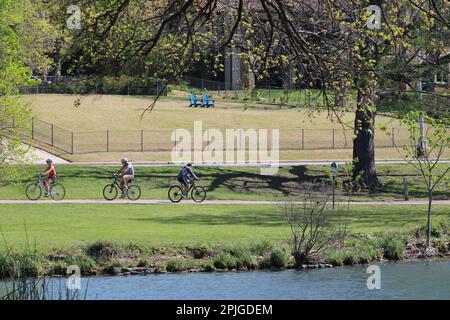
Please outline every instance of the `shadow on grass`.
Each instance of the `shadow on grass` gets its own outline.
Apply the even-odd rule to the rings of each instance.
[[[208,192],[220,193],[249,194],[271,196],[295,196],[299,194],[301,184],[305,182],[320,184],[322,180],[328,179],[324,167],[293,166],[288,168],[281,168],[278,176],[261,175],[258,168],[249,168],[199,167],[194,169],[201,180],[199,184],[205,187]],[[403,198],[403,177],[407,177],[410,182],[409,194],[411,198],[427,198],[427,193],[420,183],[419,176],[410,172],[401,172],[397,169],[393,170],[380,170],[379,176],[383,184],[372,197],[386,197]],[[112,181],[112,173],[119,169],[120,165],[112,167],[85,167],[57,166],[59,181],[63,183],[79,184],[88,183],[99,184],[99,188]],[[177,183],[176,176],[181,167],[136,167],[136,183],[144,189],[165,189]],[[448,199],[448,191],[438,188],[434,193],[434,199]],[[27,171],[43,171],[43,166],[27,168]],[[355,193],[355,197],[368,195],[366,191]],[[35,178],[31,179],[26,178],[23,183],[34,181]]]
[[[289,171],[290,176],[286,176],[276,175],[272,176],[268,175],[262,175],[258,172],[251,172],[240,170],[231,170],[227,169],[223,170],[211,177],[212,181],[208,189],[211,192],[219,188],[227,188],[229,191],[238,192],[242,191],[247,192],[253,190],[258,193],[264,190],[276,191],[284,195],[293,195],[298,194],[299,185],[304,182],[313,182],[317,183],[326,178],[325,174],[321,174],[311,175],[307,174],[308,169],[304,166],[294,166]]]
[[[286,225],[276,207],[271,210],[265,211],[259,211],[256,213],[251,213],[248,211],[240,211],[234,210],[230,211],[225,214],[195,213],[187,213],[181,216],[171,217],[164,217],[132,218],[131,220],[146,222],[144,221],[163,224],[206,225],[226,225],[230,226],[235,225],[242,225],[258,227],[282,227]]]

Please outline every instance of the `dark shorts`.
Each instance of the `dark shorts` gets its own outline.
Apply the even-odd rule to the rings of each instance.
[[[57,177],[55,176],[49,176],[48,179],[49,182],[50,180],[53,184],[55,182]]]
[[[188,185],[190,181],[189,180],[187,177],[178,177],[177,180],[184,185]]]

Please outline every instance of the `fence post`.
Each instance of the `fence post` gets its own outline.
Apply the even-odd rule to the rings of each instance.
[[[54,126],[52,122],[51,127],[51,146],[55,145],[54,144]]]
[[[109,152],[109,130],[106,130],[106,151]]]
[[[335,128],[333,128],[332,131],[332,149],[335,149]]]
[[[32,127],[31,134],[31,138],[34,139],[34,117],[32,117]]]
[[[393,128],[391,128],[392,132],[392,147],[395,147],[395,129]]]
[[[143,140],[143,129],[141,129],[141,151],[142,153],[144,149]]]
[[[301,129],[302,133],[302,150],[304,150],[304,128]]]
[[[176,148],[177,144],[177,130],[175,127],[175,132],[174,136],[175,140],[174,138],[174,144],[173,148]],[[195,145],[194,146],[195,148]]]
[[[71,153],[73,156],[74,152],[74,134],[75,133],[71,132]]]

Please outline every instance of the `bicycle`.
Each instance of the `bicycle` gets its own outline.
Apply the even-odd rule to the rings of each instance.
[[[114,181],[114,182],[105,186],[103,189],[103,195],[106,200],[111,201],[117,198],[120,188],[119,179],[118,175],[114,174],[113,173]],[[130,185],[130,183],[135,179],[132,179],[128,181],[127,186],[125,186],[124,194],[129,200],[133,200],[134,201],[139,199],[141,195],[141,190],[139,186],[135,185]]]
[[[190,183],[190,188],[186,191],[186,195],[187,197],[189,193],[191,190],[191,196],[193,201],[197,203],[203,202],[206,197],[206,191],[204,187],[195,185],[195,180]],[[180,202],[183,198],[183,189],[181,185],[174,185],[169,188],[168,192],[168,196],[171,201],[171,202],[176,203]]]
[[[47,190],[43,182],[43,174],[37,174],[38,180],[35,182],[28,184],[25,190],[26,195],[28,199],[34,201],[39,199],[42,195],[42,190]],[[65,197],[65,189],[63,185],[59,183],[53,183],[50,188],[49,194],[52,199],[56,201],[61,200]]]

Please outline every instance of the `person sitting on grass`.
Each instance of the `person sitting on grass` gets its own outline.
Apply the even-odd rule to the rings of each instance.
[[[183,166],[183,167],[178,174],[177,179],[182,185],[183,187],[183,192],[182,197],[185,199],[190,188],[191,179],[198,180],[198,178],[194,173],[192,169],[192,165],[193,164],[189,163],[187,165]]]
[[[47,167],[42,174],[42,175],[47,176],[43,181],[44,185],[46,189],[44,195],[46,197],[48,197],[50,192],[51,185],[55,183],[57,176],[56,170],[54,165],[52,163],[52,159],[48,159],[44,162],[46,162],[48,166]]]
[[[115,174],[121,178],[120,184],[120,188],[122,193],[120,198],[125,198],[126,196],[126,192],[128,182],[134,178],[135,173],[133,165],[126,158],[122,158],[124,159],[121,159],[122,167]]]

